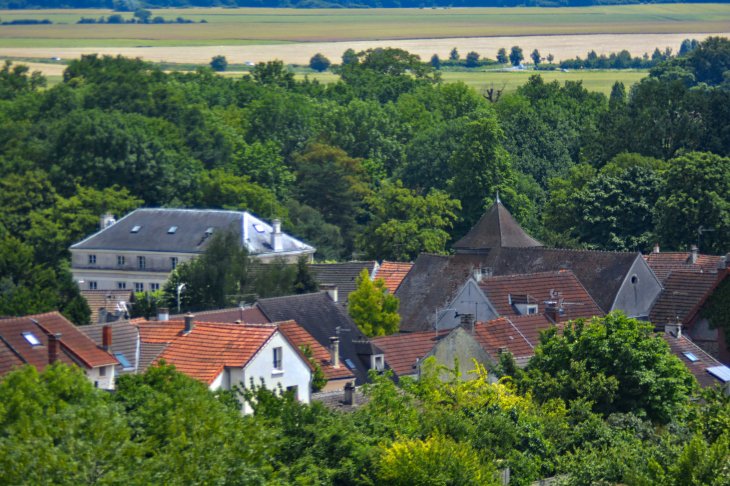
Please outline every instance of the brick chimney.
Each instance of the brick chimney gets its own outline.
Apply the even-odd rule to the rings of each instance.
[[[48,363],[52,364],[60,359],[60,345],[61,333],[56,333],[54,334],[48,334]]]
[[[692,245],[690,249],[690,264],[696,264],[696,263],[698,259],[698,248],[696,245]]]
[[[191,332],[194,328],[195,327],[194,320],[194,315],[190,314],[188,314],[184,316],[185,323],[185,327],[184,331],[186,334]]]
[[[351,406],[355,404],[355,399],[356,389],[352,382],[347,382],[344,389],[344,404]]]
[[[340,368],[339,357],[339,337],[331,337],[330,340],[331,345],[330,346],[331,359],[329,360],[334,368]]]
[[[653,250],[653,253],[660,253],[660,248],[658,243],[656,243]]]
[[[273,230],[271,234],[271,246],[274,251],[278,252],[283,250],[283,235],[281,231],[281,221],[278,219],[273,219],[272,224]]]
[[[102,331],[102,349],[108,352],[111,350],[112,342],[112,326],[108,325],[107,326],[103,326]]]
[[[544,304],[546,304],[546,316],[550,319],[556,324],[560,322],[560,310],[559,305],[557,301],[548,301]]]
[[[473,334],[475,331],[475,314],[461,314],[461,325],[467,330]]]

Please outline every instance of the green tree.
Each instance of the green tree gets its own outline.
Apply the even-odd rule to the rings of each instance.
[[[690,53],[692,49],[691,43],[690,39],[686,39],[682,42],[678,55],[680,56],[684,56]]]
[[[36,263],[33,249],[14,237],[7,235],[0,240],[0,315],[13,316],[18,316],[42,313],[55,309],[58,304],[56,273],[45,265]]]
[[[309,64],[310,68],[319,72],[323,72],[330,66],[331,62],[321,53],[316,53],[310,60]]]
[[[449,58],[449,59],[454,61],[460,59],[460,56],[456,47],[455,47],[450,51]]]
[[[301,204],[297,201],[292,199],[285,204],[290,218],[285,223],[285,231],[317,248],[316,259],[321,260],[338,260],[343,257],[344,241],[338,227],[325,221],[321,213],[309,206]]]
[[[152,13],[148,10],[140,8],[135,11],[134,16],[134,17],[138,19],[139,22],[144,23],[148,23],[152,15]]]
[[[724,158],[714,154],[694,152],[671,160],[664,176],[665,182],[656,205],[656,233],[665,247],[678,250],[685,249],[697,241],[699,226],[715,231],[703,233],[700,240],[701,250],[706,253],[724,253],[727,249],[727,243],[730,239],[730,180],[730,158]]]
[[[297,259],[297,271],[293,287],[296,294],[302,294],[316,292],[319,290],[319,283],[315,280],[316,275],[314,275],[308,263],[308,257],[302,256]]]
[[[306,345],[299,346],[299,348],[310,363],[314,367],[312,382],[312,392],[315,393],[321,391],[326,385],[329,380],[328,379],[323,372],[320,366],[314,358],[309,341]]]
[[[551,65],[553,63],[551,62],[555,59],[553,55],[550,53],[549,55],[548,53],[547,60],[548,60]]]
[[[400,180],[394,184],[384,183],[379,190],[366,198],[372,218],[364,231],[358,238],[359,247],[372,259],[385,260],[413,261],[421,252],[444,253],[449,235],[443,228],[451,228],[456,217],[455,212],[461,208],[459,201],[450,199],[445,193],[431,190],[425,197],[417,194],[415,190],[404,188]]]
[[[477,66],[478,64],[479,59],[480,55],[477,53],[473,51],[472,51],[467,54],[466,61],[466,66],[472,68]]]
[[[13,63],[9,60],[5,60],[4,66],[0,70],[0,100],[7,100],[12,99],[21,94],[32,91],[46,86],[46,78],[38,71],[34,72],[28,77],[29,68],[25,65],[19,64],[11,68]]]
[[[435,69],[440,69],[441,62],[439,57],[438,54],[434,54],[431,58],[430,62],[431,66]]]
[[[497,55],[496,60],[503,65],[504,65],[509,61],[509,57],[508,56],[505,48],[500,48],[498,51]]]
[[[515,66],[518,66],[520,63],[524,58],[522,49],[518,46],[513,46],[509,55],[509,59],[511,63]]]
[[[539,49],[534,49],[532,53],[531,52],[531,57],[536,68],[540,62],[541,58],[541,56],[538,50]]]
[[[399,305],[398,298],[389,293],[382,278],[378,278],[375,282],[371,281],[367,268],[363,270],[357,280],[357,290],[349,295],[348,312],[365,336],[370,337],[388,335],[397,332],[400,322],[400,316],[397,312]]]
[[[344,64],[348,64],[354,62],[358,62],[358,58],[356,53],[352,48],[348,48],[343,54],[342,59],[342,63]]]
[[[221,72],[227,70],[228,63],[225,56],[219,55],[213,57],[210,63],[211,68],[215,71]]]
[[[653,325],[630,319],[619,311],[602,318],[594,318],[587,322],[583,318],[565,325],[561,336],[554,327],[541,334],[540,344],[529,364],[534,396],[541,401],[558,398],[567,404],[573,400],[581,399],[593,402],[593,410],[606,416],[612,413],[633,413],[661,424],[669,422],[676,414],[677,409],[687,402],[697,385],[693,376],[680,360],[671,354],[668,344],[660,337],[655,337]]]
[[[286,216],[286,209],[278,203],[274,195],[257,185],[251,182],[248,176],[239,177],[220,170],[214,170],[209,172],[205,171],[198,175],[194,190],[188,196],[188,201],[191,207],[208,208],[216,208],[232,210],[247,210],[264,217]]]
[[[251,289],[255,295],[246,297],[249,298],[254,297],[258,299],[292,295],[296,293],[295,286],[299,272],[298,267],[290,264],[282,258],[276,258],[272,261],[267,263],[262,263],[258,261],[254,261],[252,266],[251,273],[253,276],[252,287],[247,288],[247,293]]]

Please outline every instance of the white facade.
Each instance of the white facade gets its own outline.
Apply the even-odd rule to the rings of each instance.
[[[109,365],[107,366],[102,366],[89,369],[90,368],[84,368],[84,373],[88,380],[96,387],[101,389],[110,390],[115,389],[114,372],[114,365]]]
[[[462,287],[446,309],[439,311],[436,323],[436,330],[442,330],[453,329],[461,323],[461,318],[455,314],[474,314],[477,322],[487,322],[499,318],[499,315],[474,279],[470,277]]]
[[[208,386],[212,390],[222,389],[228,390],[235,386],[251,387],[251,378],[256,385],[260,385],[262,380],[269,390],[278,390],[279,384],[284,391],[296,387],[297,400],[308,405],[311,401],[311,392],[312,372],[309,365],[283,335],[278,330],[254,357],[249,360],[244,367],[228,367]],[[278,369],[274,367],[274,349],[281,349],[281,365]],[[242,410],[245,415],[254,412],[248,404],[242,403]]]

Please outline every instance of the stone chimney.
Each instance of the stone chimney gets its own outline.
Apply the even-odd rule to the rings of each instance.
[[[546,314],[548,318],[552,320],[556,324],[560,322],[560,309],[559,305],[557,301],[546,301]]]
[[[682,325],[678,317],[675,323],[667,322],[664,333],[668,333],[680,340],[682,333]]]
[[[158,308],[157,319],[162,322],[169,321],[169,309],[167,308]]]
[[[473,276],[476,281],[478,283],[482,281],[483,276],[481,266],[480,264],[476,264],[473,269]]]
[[[112,328],[111,324],[106,326],[103,326],[102,331],[102,349],[107,352],[110,352],[112,344]]]
[[[692,245],[690,249],[690,264],[696,264],[699,255],[698,254],[698,248],[696,245]]]
[[[653,250],[653,253],[660,253],[660,248],[658,243],[656,243]]]
[[[60,345],[61,333],[48,334],[48,363],[52,364],[60,359]]]
[[[355,404],[355,399],[356,389],[352,382],[347,382],[344,389],[344,404],[351,406]]]
[[[283,251],[283,235],[281,231],[281,221],[278,219],[273,219],[272,224],[273,230],[271,234],[271,246],[275,252]]]
[[[194,315],[190,314],[188,314],[184,316],[185,323],[185,327],[184,331],[186,334],[191,332],[194,328],[195,327],[194,320]]]
[[[339,337],[330,337],[330,349],[331,357],[330,362],[334,368],[340,368],[339,357]]]
[[[473,334],[475,331],[475,314],[461,314],[461,325],[467,330]]]
[[[720,270],[725,270],[727,267],[728,257],[727,255],[721,257],[720,261],[718,261],[717,265],[717,269]]]
[[[337,285],[327,284],[320,284],[320,290],[325,290],[331,299],[334,303],[338,303],[338,287]]]
[[[100,229],[102,230],[116,223],[116,220],[112,213],[107,212],[101,217],[100,222]]]

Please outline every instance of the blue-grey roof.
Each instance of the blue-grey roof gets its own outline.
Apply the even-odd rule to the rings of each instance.
[[[128,214],[112,225],[71,246],[71,249],[85,249],[176,252],[189,253],[202,253],[211,236],[208,231],[232,230],[239,235],[251,254],[273,253],[271,242],[272,225],[247,212],[216,210],[168,209],[145,208],[136,210]],[[284,233],[282,233],[282,250],[275,253],[313,253],[314,248]],[[176,228],[173,233],[170,228]]]

